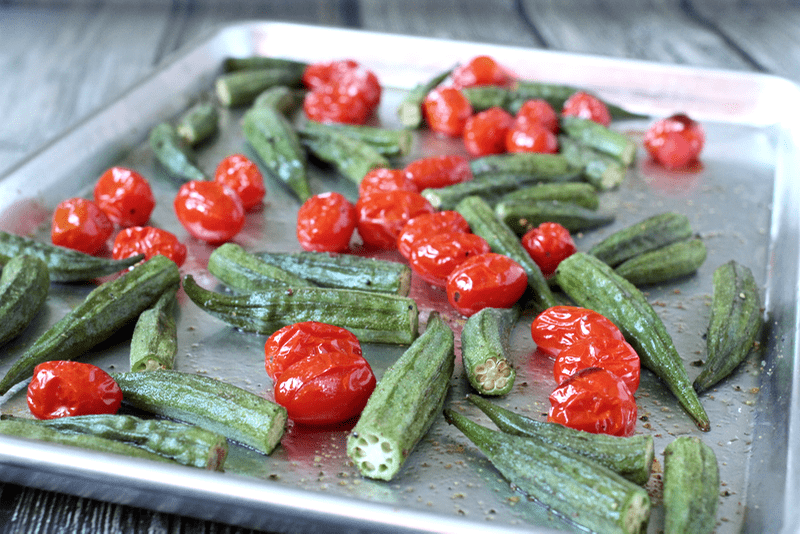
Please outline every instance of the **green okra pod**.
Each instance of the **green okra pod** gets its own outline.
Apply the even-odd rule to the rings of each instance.
[[[179,285],[177,284],[171,288],[165,290],[153,306],[142,312],[136,322],[132,335],[130,349],[130,369],[135,372],[159,369],[172,369],[178,348],[176,315],[177,309],[177,300],[176,296]]]
[[[520,315],[520,308],[515,306],[507,309],[485,308],[469,317],[465,323],[460,336],[462,361],[467,378],[472,387],[481,395],[500,396],[510,392],[515,382],[516,372],[509,359],[509,337]]]
[[[415,128],[422,126],[423,121],[422,104],[428,93],[444,81],[451,73],[453,69],[450,68],[417,85],[406,94],[398,107],[397,112],[398,117],[401,123],[404,127]]]
[[[603,125],[588,119],[574,116],[561,117],[561,127],[566,136],[577,140],[587,146],[618,159],[626,167],[632,165],[635,159],[637,151],[637,145],[633,140],[624,134],[611,129]]]
[[[300,137],[302,144],[318,159],[331,165],[341,174],[357,185],[369,171],[378,168],[388,168],[390,164],[389,160],[379,151],[370,144],[362,140],[352,137],[341,131],[330,130],[326,132],[301,130]]]
[[[196,155],[193,149],[178,133],[175,127],[165,121],[151,129],[149,140],[151,148],[156,158],[169,175],[181,181],[206,180],[206,174],[196,165]]]
[[[681,436],[672,441],[664,450],[663,498],[665,512],[665,534],[678,534],[682,533],[707,534],[714,532],[716,525],[716,515],[719,502],[720,483],[718,462],[713,449],[695,436]]]
[[[276,86],[300,87],[302,82],[302,71],[291,68],[274,67],[274,68],[249,69],[233,71],[219,76],[214,83],[217,96],[221,104],[227,107],[243,106],[252,104],[256,97],[269,88]]]
[[[551,222],[558,223],[572,233],[596,228],[610,224],[615,220],[614,215],[600,212],[568,201],[550,200],[501,200],[493,207],[497,217],[501,220],[518,235],[521,236],[545,222]]]
[[[198,102],[180,116],[176,125],[176,132],[188,145],[193,146],[197,145],[208,139],[218,131],[219,114],[215,105],[210,102]]]
[[[248,292],[279,287],[317,287],[314,283],[308,281],[304,278],[280,267],[268,263],[248,252],[238,244],[232,243],[226,243],[214,249],[209,258],[207,270],[224,284],[237,291]]]
[[[707,254],[707,249],[701,238],[690,238],[671,243],[657,249],[640,254],[627,260],[615,268],[615,272],[635,285],[657,284],[690,275],[698,270],[705,261]]]
[[[28,255],[21,255],[14,257],[3,266],[0,275],[0,346],[17,336],[27,327],[44,305],[50,288],[50,280],[47,264],[36,256]]]

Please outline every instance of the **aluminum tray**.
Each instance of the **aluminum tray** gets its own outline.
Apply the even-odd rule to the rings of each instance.
[[[160,200],[151,222],[173,231],[189,244],[190,256],[182,269],[210,288],[216,283],[204,270],[210,248],[188,237],[173,217],[171,203],[176,187],[154,163],[145,141],[150,128],[160,120],[173,118],[210,89],[225,57],[264,54],[314,61],[352,56],[376,72],[386,88],[378,118],[385,125],[396,126],[395,109],[403,91],[458,62],[480,54],[491,54],[523,77],[584,86],[635,111],[659,117],[681,110],[704,122],[708,138],[701,171],[671,174],[650,165],[643,155],[621,190],[604,195],[602,208],[618,215],[614,225],[578,238],[578,247],[585,248],[614,230],[662,210],[685,212],[709,247],[709,259],[696,275],[647,292],[669,329],[693,376],[700,371],[690,363],[703,357],[712,271],[730,258],[751,266],[764,288],[768,328],[761,353],[755,354],[732,377],[703,398],[712,422],[711,432],[701,434],[653,376],[645,371],[637,398],[641,417],[637,431],[654,434],[659,462],[664,446],[678,435],[698,434],[717,451],[723,484],[717,532],[796,532],[800,527],[796,498],[800,493],[800,421],[798,375],[798,247],[800,110],[785,105],[800,100],[797,86],[784,80],[755,74],[689,68],[517,48],[285,24],[256,22],[224,28],[184,51],[108,107],[90,117],[0,178],[0,229],[48,237],[49,213],[66,196],[88,195],[99,174],[112,164],[130,165],[149,177]],[[345,431],[316,431],[291,428],[270,458],[233,445],[224,473],[150,463],[0,436],[0,479],[29,486],[275,531],[420,532],[542,532],[572,527],[512,491],[476,448],[441,419],[417,448],[396,480],[390,483],[363,480],[345,457]],[[208,374],[268,396],[271,386],[263,370],[263,336],[241,334],[200,312],[184,295],[181,305],[179,370]],[[547,397],[553,386],[547,361],[534,353],[526,316],[512,336],[513,356],[520,377],[513,393],[499,402],[537,418],[547,411]],[[251,215],[237,242],[252,250],[298,250],[292,227],[298,205],[280,185],[269,182],[266,208]],[[38,335],[87,293],[88,287],[54,284],[47,310],[19,339],[4,348],[0,372]],[[247,149],[237,124],[241,112],[223,112],[221,135],[200,152],[201,164],[210,171],[222,156]],[[86,355],[86,359],[112,370],[127,370],[128,342],[123,336]],[[322,168],[313,171],[314,192],[333,188],[354,197],[356,188]],[[463,150],[458,143],[422,134],[412,156]],[[365,353],[379,377],[402,347],[365,346]],[[423,311],[447,308],[441,293],[416,282],[412,290]],[[490,425],[462,400],[467,383],[457,369],[449,404]],[[657,474],[648,485],[656,503],[649,527],[651,533],[663,528]],[[25,414],[24,394],[4,398],[3,413]],[[619,123],[630,135],[640,135],[650,121]],[[461,322],[450,314],[455,329]]]

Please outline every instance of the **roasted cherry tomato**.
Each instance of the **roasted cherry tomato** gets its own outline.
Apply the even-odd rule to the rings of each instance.
[[[589,368],[577,372],[554,390],[549,397],[551,406],[546,420],[575,429],[595,433],[601,433],[619,436],[632,436],[635,430],[637,414],[637,406],[633,395],[622,380],[612,373],[600,368]]]
[[[236,192],[223,184],[215,181],[189,181],[181,186],[174,200],[174,210],[179,221],[188,232],[196,238],[212,244],[220,243],[230,240],[243,228],[245,220],[244,210],[241,200]]]
[[[308,118],[322,122],[335,122],[355,124],[363,124],[379,103],[382,90],[377,76],[371,71],[353,60],[348,59],[313,64],[308,66],[304,72],[303,81],[310,90],[305,97],[303,107]]]
[[[115,414],[120,407],[123,396],[121,389],[112,377],[99,367],[86,363],[71,361],[47,361],[36,366],[27,391],[27,403],[32,414],[39,419],[51,419],[68,416],[104,414]]]
[[[624,340],[602,336],[580,339],[557,354],[554,366],[554,378],[559,385],[579,370],[593,367],[597,367],[607,370],[623,380],[631,393],[635,393],[639,387],[640,377],[640,359],[633,347]]]
[[[509,128],[506,134],[505,141],[506,151],[511,153],[524,152],[549,153],[557,153],[559,149],[558,138],[551,130],[539,123],[535,122],[527,122],[525,123],[516,123]]]
[[[455,87],[469,87],[483,85],[492,85],[506,87],[510,85],[513,80],[513,76],[492,57],[483,55],[475,57],[468,62],[455,68],[452,74],[452,82]]]
[[[336,82],[347,72],[359,67],[359,63],[351,59],[343,59],[309,64],[304,70],[302,78],[303,84],[308,88],[313,90],[328,84]]]
[[[357,214],[355,206],[340,193],[332,192],[325,192],[311,197],[303,203],[298,212],[296,230],[298,241],[304,250],[315,251],[342,252],[347,249],[357,223]]]
[[[112,222],[123,227],[141,226],[147,223],[155,206],[155,199],[149,183],[141,174],[127,168],[116,166],[104,172],[97,181],[94,188],[94,201]]]
[[[359,196],[365,196],[373,192],[379,191],[402,190],[418,192],[418,189],[406,171],[402,169],[376,168],[366,173],[359,184]]]
[[[609,337],[624,340],[624,337],[616,325],[604,316],[590,309],[573,306],[554,306],[544,311],[535,318],[531,325],[532,338],[540,350],[549,355],[555,355],[578,340],[590,337]]]
[[[456,233],[447,232],[431,234],[415,241],[408,259],[410,267],[424,280],[433,285],[442,288],[446,287],[449,275],[468,258],[490,252],[490,248],[485,239],[475,234],[460,232]]]
[[[408,191],[396,190],[373,193],[359,198],[356,206],[358,215],[358,232],[365,244],[384,249],[396,249],[399,235],[406,223],[413,218],[426,213],[431,213],[435,210],[430,203],[419,193]]]
[[[337,84],[332,84],[307,92],[304,98],[303,105],[304,114],[310,119],[319,122],[328,122],[359,125],[366,122],[372,110],[366,103],[364,99],[350,93],[349,87]]]
[[[524,102],[517,112],[515,119],[516,124],[538,123],[541,124],[554,133],[558,133],[560,129],[558,115],[552,106],[548,101],[541,99],[534,99]]]
[[[434,132],[451,137],[460,137],[467,121],[473,113],[472,107],[469,101],[457,88],[448,86],[435,89],[428,94],[423,102],[423,111],[429,128]]]
[[[471,156],[476,157],[502,153],[506,151],[505,139],[508,131],[514,123],[514,117],[502,108],[493,107],[472,116],[466,121],[463,132],[463,138],[466,149]]]
[[[222,159],[215,170],[215,180],[224,184],[236,192],[240,198],[245,211],[250,210],[261,204],[265,195],[265,189],[263,176],[257,164],[242,154],[232,154]]]
[[[684,114],[677,114],[655,122],[648,130],[644,138],[644,145],[651,157],[658,163],[669,169],[676,169],[685,167],[696,162],[704,146],[705,136],[702,126],[698,123]]]
[[[415,244],[422,238],[439,233],[457,233],[470,232],[469,224],[460,213],[454,210],[444,210],[431,213],[426,213],[413,218],[404,225],[398,238],[397,247],[401,255],[408,259]]]
[[[175,235],[163,229],[147,226],[143,227],[138,226],[124,229],[118,233],[113,244],[112,255],[114,259],[124,259],[139,254],[144,254],[147,260],[156,255],[160,254],[170,259],[180,267],[185,262],[187,255],[187,248]]]
[[[268,375],[274,380],[278,380],[286,369],[298,362],[308,357],[334,352],[347,354],[353,358],[362,357],[362,350],[358,338],[347,329],[337,326],[315,321],[306,321],[285,326],[270,335],[265,344],[265,368]]]
[[[606,105],[596,97],[585,92],[581,91],[577,91],[567,99],[562,109],[562,115],[567,116],[576,116],[582,118],[591,120],[605,126],[609,126],[611,122],[611,115]]]
[[[550,222],[545,222],[527,232],[521,240],[523,246],[545,276],[549,276],[554,273],[559,263],[577,251],[575,244],[568,230],[558,223]]]
[[[523,296],[527,286],[527,276],[523,268],[514,260],[504,255],[490,252],[468,258],[452,271],[448,279],[446,288],[449,302],[461,315],[470,316],[487,307],[510,308]]]
[[[94,201],[76,197],[61,202],[54,210],[51,229],[51,239],[53,244],[73,249],[89,254],[94,254],[101,250],[114,231],[113,223]]]
[[[420,158],[409,163],[404,169],[419,191],[429,188],[439,188],[474,179],[468,160],[464,157],[457,155],[441,155]]]

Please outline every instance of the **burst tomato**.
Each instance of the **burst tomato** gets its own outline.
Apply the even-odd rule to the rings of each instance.
[[[542,99],[534,99],[525,101],[517,112],[515,119],[516,124],[538,123],[554,133],[558,133],[560,129],[558,115],[550,103]]]
[[[505,141],[506,151],[512,153],[524,152],[547,153],[557,153],[559,149],[558,140],[557,136],[548,128],[537,122],[527,122],[522,124],[516,123],[509,128],[506,134]]]
[[[502,108],[493,107],[472,116],[466,121],[463,132],[463,138],[466,149],[471,156],[476,157],[502,153],[506,151],[506,136],[509,130],[514,123],[514,117]]]
[[[580,370],[592,367],[597,367],[607,370],[623,380],[631,393],[636,393],[640,380],[640,359],[633,347],[625,341],[615,338],[598,336],[585,338],[577,341],[560,352],[556,357],[554,368],[554,378],[559,385]]]
[[[575,116],[596,122],[605,126],[609,126],[611,122],[611,115],[606,105],[596,97],[583,91],[577,91],[567,99],[562,109],[562,115],[567,116]]]
[[[359,184],[359,196],[365,196],[373,192],[381,191],[402,190],[418,192],[418,189],[406,171],[401,169],[376,168],[368,172],[362,179]]]
[[[304,202],[298,212],[296,230],[298,241],[304,250],[315,251],[342,252],[347,249],[357,223],[357,214],[355,206],[341,194],[334,192],[327,192],[313,196]]]
[[[422,238],[414,242],[408,259],[410,267],[423,279],[434,286],[446,288],[448,276],[468,258],[490,252],[490,247],[484,238],[474,234],[460,232],[462,233],[435,233]]]
[[[452,82],[455,87],[468,87],[484,85],[492,85],[506,87],[510,85],[513,80],[513,76],[493,58],[489,56],[484,55],[480,56],[476,56],[466,63],[455,68],[452,74]]]
[[[51,239],[53,244],[73,249],[89,254],[94,254],[100,251],[112,234],[114,227],[112,222],[96,203],[90,200],[76,197],[62,201],[54,210],[51,228]]]
[[[430,203],[419,193],[408,191],[397,190],[378,192],[359,198],[356,206],[358,215],[358,232],[365,244],[384,249],[396,249],[399,235],[406,223],[413,218],[426,213],[433,213],[434,209]]]
[[[434,132],[451,137],[461,137],[466,122],[473,113],[472,107],[468,99],[455,87],[441,87],[430,92],[423,101],[423,112],[429,128]]]
[[[111,221],[123,227],[142,226],[148,221],[155,206],[155,199],[149,183],[141,174],[127,168],[115,166],[104,172],[95,184],[93,193],[95,202]]]
[[[459,233],[470,232],[469,224],[460,213],[454,210],[443,210],[417,216],[408,221],[403,227],[397,241],[397,248],[401,255],[408,259],[415,244],[422,238],[439,233]]]
[[[676,169],[685,167],[697,161],[704,145],[705,137],[704,131],[701,125],[684,114],[677,114],[655,122],[647,131],[644,140],[644,145],[651,157],[658,163],[669,169]]]
[[[36,366],[33,373],[33,378],[28,387],[27,394],[27,403],[32,414],[39,419],[51,419],[68,416],[103,414],[115,414],[120,407],[123,394],[115,380],[107,373],[98,367],[90,364],[72,361],[47,361]]]
[[[554,390],[549,397],[551,406],[546,420],[575,429],[595,433],[601,433],[619,436],[632,436],[635,430],[637,409],[634,397],[621,379],[606,370],[598,368],[589,368],[577,372]]]
[[[112,249],[112,255],[114,259],[124,259],[139,254],[144,254],[147,260],[156,255],[160,254],[170,259],[180,267],[185,262],[187,255],[187,247],[181,243],[175,235],[165,230],[153,227],[144,227],[138,226],[124,229],[117,234]]]
[[[419,191],[429,188],[439,188],[474,179],[468,160],[464,157],[457,155],[441,155],[419,158],[409,163],[404,169]]]
[[[523,246],[545,276],[551,275],[561,261],[577,251],[575,244],[568,230],[559,224],[551,222],[545,222],[527,232],[520,240]]]
[[[308,118],[322,122],[335,122],[355,124],[363,124],[380,102],[382,90],[377,75],[352,59],[316,63],[308,66],[304,72],[303,79],[304,84],[311,89],[305,97],[303,107]]]
[[[261,204],[265,195],[265,188],[262,174],[256,163],[242,154],[232,154],[222,159],[215,170],[215,180],[229,187],[238,194],[246,211],[250,210]]]
[[[609,337],[624,340],[623,336],[615,324],[602,315],[590,309],[573,306],[554,306],[544,311],[535,318],[531,325],[532,338],[540,350],[549,355],[556,355],[567,347],[579,340],[591,337]]]
[[[452,271],[448,278],[446,288],[449,302],[461,315],[470,316],[487,307],[508,308],[514,305],[523,295],[527,286],[527,276],[523,268],[514,260],[504,255],[490,252],[468,258]]]
[[[174,200],[174,208],[177,218],[190,235],[198,239],[213,244],[221,243],[230,240],[244,227],[245,215],[241,200],[236,192],[223,184],[215,181],[189,181],[181,186]]]
[[[337,84],[332,84],[307,92],[304,98],[303,107],[305,115],[311,120],[319,122],[329,122],[358,125],[366,122],[372,110],[366,103],[364,99],[350,93],[348,87]]]

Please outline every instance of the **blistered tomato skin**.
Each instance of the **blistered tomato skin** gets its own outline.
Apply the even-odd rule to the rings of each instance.
[[[141,174],[127,168],[116,166],[108,169],[100,177],[96,183],[93,192],[95,202],[113,223],[123,227],[140,226],[146,224],[155,206],[155,199],[149,183]]]
[[[577,372],[554,390],[549,397],[551,406],[546,419],[550,422],[555,422],[574,429],[617,436],[632,436],[635,430],[637,415],[637,406],[633,395],[622,380],[606,370],[598,368],[589,368]]]
[[[331,84],[309,92],[304,96],[303,109],[306,116],[311,120],[326,123],[332,122],[337,123],[359,125],[365,123],[369,117],[372,110],[367,105],[364,100],[350,93],[347,87],[336,84]]]
[[[528,152],[552,154],[557,153],[559,149],[558,138],[551,130],[539,123],[534,122],[520,124],[516,123],[510,127],[506,134],[505,141],[506,152],[513,153]]]
[[[510,308],[523,296],[527,286],[527,276],[524,270],[517,262],[506,256],[492,252],[468,258],[454,269],[448,278],[446,288],[448,301],[461,315],[470,316],[487,307]]]
[[[398,238],[405,224],[413,218],[423,214],[434,212],[434,208],[421,194],[409,191],[396,190],[375,193],[359,198],[356,207],[358,215],[358,232],[365,244],[385,250],[396,249]]]
[[[123,395],[121,389],[110,375],[98,367],[86,363],[71,361],[50,361],[36,365],[27,392],[27,403],[32,414],[38,419],[51,419],[68,416],[103,414],[115,414],[119,410]]]
[[[444,210],[420,215],[411,219],[404,225],[398,238],[397,245],[398,250],[407,260],[410,256],[412,250],[420,239],[439,233],[465,233],[470,232],[470,228],[465,218],[458,212],[454,210]]]
[[[145,259],[149,259],[158,254],[162,255],[172,260],[179,268],[185,262],[187,255],[187,248],[174,234],[160,228],[136,226],[124,229],[116,235],[112,250],[112,258],[117,259],[123,259],[140,254],[145,254]]]
[[[658,163],[668,169],[678,169],[683,168],[697,161],[705,143],[705,134],[701,125],[684,114],[677,114],[655,122],[646,132],[644,140],[644,145],[651,157]]]
[[[403,190],[417,192],[419,191],[407,172],[403,169],[376,168],[366,173],[359,184],[359,196],[365,196],[374,192],[397,190]]]
[[[466,121],[463,133],[464,144],[469,154],[473,157],[477,157],[502,153],[506,151],[505,139],[508,131],[514,123],[514,117],[506,111],[500,108],[494,107],[478,113],[472,116]]]
[[[242,154],[232,154],[222,159],[215,170],[215,180],[227,186],[236,192],[240,198],[246,212],[262,204],[265,193],[265,188],[262,174],[256,163]]]
[[[635,393],[638,389],[640,380],[640,358],[632,346],[625,341],[610,337],[596,336],[579,340],[563,350],[556,357],[554,368],[554,378],[559,385],[580,370],[592,367],[597,367],[607,370],[619,378],[624,382],[631,393]]]
[[[512,75],[504,68],[493,57],[484,55],[474,57],[468,62],[455,68],[452,74],[452,82],[455,87],[470,87],[484,85],[492,85],[504,87],[510,86],[514,79]]]
[[[591,337],[610,337],[624,341],[624,337],[615,324],[602,315],[590,309],[574,306],[554,306],[544,311],[535,318],[531,325],[531,333],[534,342],[541,351],[549,355],[556,355],[560,352],[580,339]]]
[[[419,191],[429,188],[438,188],[468,181],[474,178],[467,158],[459,155],[440,155],[420,158],[413,161],[406,165],[405,170],[407,174]]]
[[[357,214],[355,206],[340,193],[332,192],[326,192],[311,197],[300,207],[297,217],[296,233],[298,241],[304,250],[313,251],[341,252],[347,249],[357,224]]]
[[[73,249],[88,254],[94,254],[100,251],[113,233],[114,227],[112,222],[96,203],[90,200],[76,197],[62,201],[54,210],[51,227],[51,240],[53,244]]]
[[[217,244],[225,242],[233,238],[243,228],[245,220],[245,213],[241,200],[236,192],[221,183],[214,181],[189,181],[181,186],[174,200],[174,210],[179,221],[189,234],[196,238],[211,244]]]
[[[567,99],[562,109],[562,115],[567,116],[574,116],[594,121],[606,127],[610,125],[611,121],[611,116],[606,105],[596,97],[582,91],[578,91]]]
[[[558,133],[560,128],[558,115],[550,103],[542,99],[532,99],[525,102],[517,112],[515,119],[516,124],[521,125],[532,123],[538,123],[554,133]]]
[[[413,245],[409,258],[409,264],[412,270],[424,280],[437,287],[445,288],[450,274],[468,258],[490,252],[490,248],[487,242],[480,236],[470,233],[436,233],[420,239]]]
[[[461,137],[466,122],[473,113],[472,107],[469,101],[457,88],[448,86],[435,89],[428,94],[423,102],[423,112],[429,128],[434,132],[447,136],[456,138]]]
[[[303,82],[310,90],[304,99],[303,108],[308,118],[321,122],[333,122],[353,124],[363,124],[380,102],[382,90],[377,76],[354,60],[346,59],[327,62],[322,62],[309,65],[304,72]]]
[[[520,240],[523,246],[545,276],[549,276],[553,274],[560,262],[576,252],[577,248],[568,230],[558,223],[545,222],[527,232]]]

